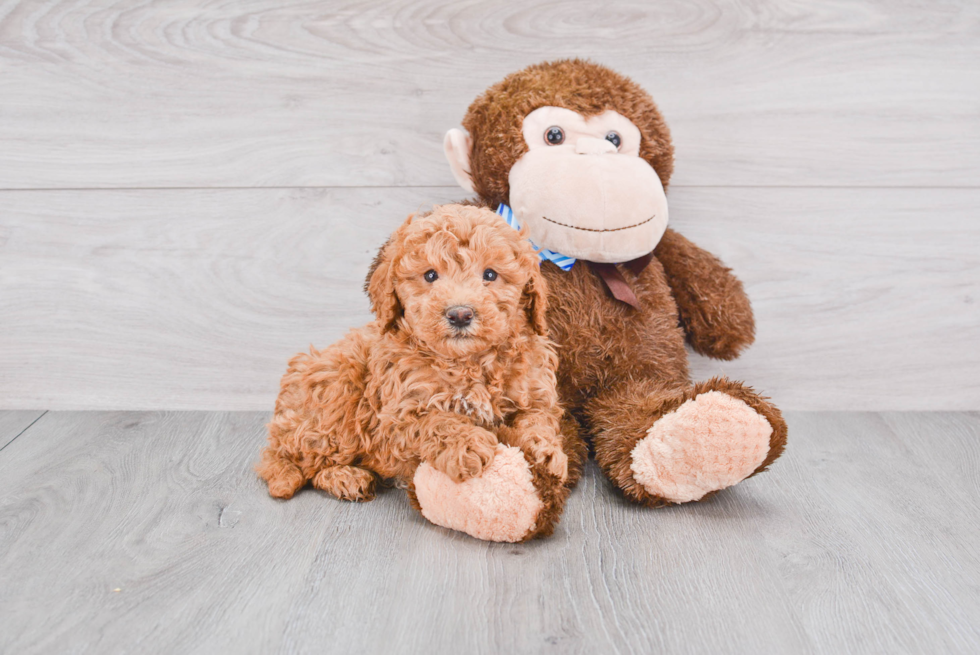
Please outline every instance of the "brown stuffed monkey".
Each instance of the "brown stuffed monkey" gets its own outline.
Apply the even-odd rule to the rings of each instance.
[[[754,318],[742,285],[719,260],[667,227],[666,187],[673,169],[673,148],[667,126],[650,96],[633,81],[604,67],[579,59],[533,65],[496,83],[471,104],[462,122],[465,130],[449,130],[443,143],[454,175],[460,185],[515,226],[526,226],[531,242],[541,249],[541,271],[549,287],[547,316],[551,338],[559,347],[559,399],[590,441],[599,467],[631,501],[654,507],[701,500],[765,469],[783,452],[787,429],[779,410],[746,385],[720,377],[693,384],[689,376],[685,339],[697,353],[720,359],[733,359],[754,340]],[[578,479],[586,443],[567,438],[571,480]]]

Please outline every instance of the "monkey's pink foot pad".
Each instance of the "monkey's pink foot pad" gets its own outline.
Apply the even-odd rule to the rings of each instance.
[[[677,503],[699,500],[708,493],[731,486],[751,475],[768,455],[772,428],[768,421],[744,402],[719,391],[709,391],[685,402],[673,412],[658,419],[633,449],[631,469],[634,477],[650,494]]]
[[[533,483],[531,471],[520,449],[498,444],[494,459],[480,477],[457,483],[425,462],[420,465],[414,476],[415,492],[424,517],[436,525],[463,532],[478,539],[502,542],[517,542],[523,540],[535,527],[535,522],[543,506]]]

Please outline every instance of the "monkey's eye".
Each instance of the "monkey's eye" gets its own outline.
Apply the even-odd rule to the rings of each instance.
[[[563,129],[557,126],[550,126],[545,133],[545,139],[549,145],[559,145],[564,142],[565,135]]]
[[[425,281],[431,283],[438,279],[438,274],[433,268],[424,273],[424,277]]]
[[[496,280],[498,276],[497,272],[489,268],[484,271],[483,276],[483,280],[491,282]]]
[[[606,140],[610,142],[615,146],[619,148],[621,144],[621,138],[619,134],[614,131],[610,131],[605,137]]]

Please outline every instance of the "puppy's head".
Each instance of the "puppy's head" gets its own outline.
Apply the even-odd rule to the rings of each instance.
[[[539,271],[539,259],[524,234],[513,229],[499,216],[485,208],[457,205],[436,206],[427,216],[411,216],[394,234],[381,253],[368,283],[368,291],[375,314],[385,331],[407,331],[431,350],[452,357],[474,354],[500,344],[522,332],[545,334],[546,287]]]

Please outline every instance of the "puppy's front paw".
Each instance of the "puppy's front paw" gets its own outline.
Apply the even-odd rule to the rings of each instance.
[[[533,462],[539,465],[543,464],[549,473],[557,477],[563,482],[568,478],[568,457],[556,442],[557,436],[540,434],[534,432],[524,434],[525,447]]]
[[[497,444],[497,439],[493,434],[483,429],[474,427],[472,431],[465,435],[456,442],[448,445],[431,463],[434,468],[444,473],[456,482],[461,482],[481,475],[493,460]]]
[[[566,454],[560,449],[555,449],[547,460],[548,470],[562,481],[566,481],[568,477],[568,459]]]

